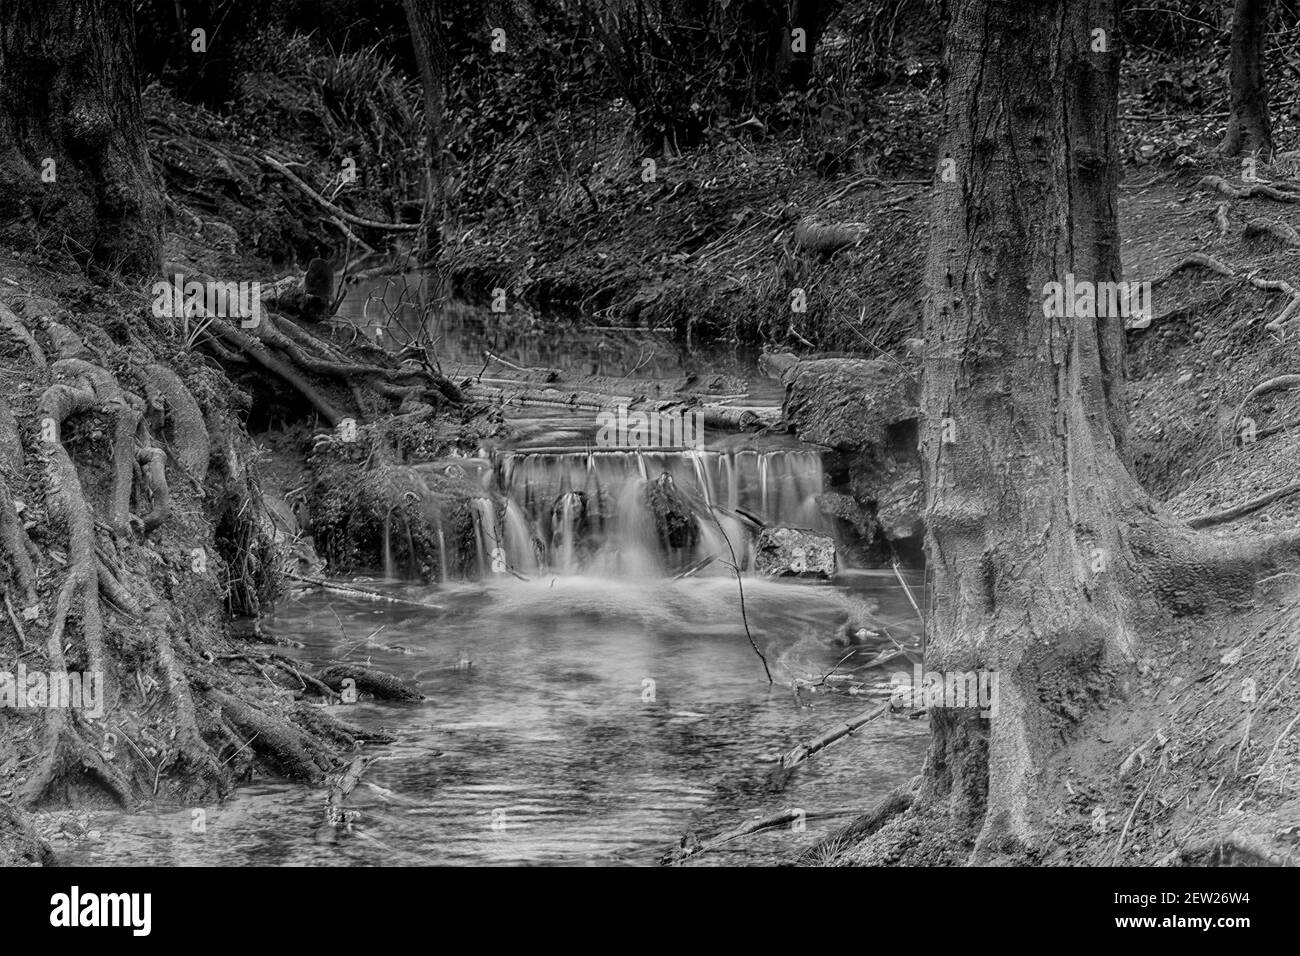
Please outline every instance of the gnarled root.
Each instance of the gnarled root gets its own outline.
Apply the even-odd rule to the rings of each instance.
[[[210,457],[210,441],[202,412],[189,390],[175,373],[164,366],[154,364],[145,367],[139,375],[148,408],[155,413],[156,422],[153,432],[161,438],[171,431],[170,449],[174,459],[191,479],[200,485],[206,473]]]
[[[161,448],[147,448],[139,450],[138,455],[145,485],[149,493],[152,505],[150,512],[141,519],[143,531],[147,534],[153,531],[170,517],[171,511],[170,494],[166,478],[166,455]]]
[[[222,716],[249,739],[248,743],[286,775],[311,781],[319,781],[325,772],[333,768],[333,761],[328,753],[292,723],[216,688],[207,690],[207,697],[220,708]]]
[[[294,388],[334,427],[348,416],[362,423],[372,418],[365,396],[357,396],[357,388],[378,397],[381,409],[391,403],[421,402],[435,406],[461,403],[464,398],[457,386],[438,372],[427,362],[399,362],[386,350],[358,345],[349,350],[299,326],[287,317],[264,309],[255,325],[247,326],[205,313],[202,317],[205,343],[222,361],[238,355],[259,365]],[[209,277],[197,272],[178,273],[186,280],[211,281]],[[365,355],[365,360],[356,358],[357,351]],[[351,398],[352,409],[344,395]]]

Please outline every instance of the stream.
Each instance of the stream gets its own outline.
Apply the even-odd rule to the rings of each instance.
[[[805,763],[780,794],[767,791],[765,777],[780,753],[885,699],[890,672],[910,669],[920,640],[917,617],[894,572],[847,568],[831,584],[743,575],[744,614],[755,642],[767,656],[776,683],[770,686],[745,634],[737,576],[721,559],[680,580],[656,563],[632,504],[646,478],[665,471],[710,503],[799,527],[816,527],[822,476],[819,451],[786,439],[756,444],[744,436],[718,436],[699,453],[668,453],[646,465],[641,454],[582,450],[594,422],[555,412],[523,422],[526,439],[479,462],[511,504],[499,529],[485,510],[478,577],[425,585],[402,579],[398,569],[365,585],[436,608],[419,608],[313,591],[283,599],[265,623],[267,631],[304,645],[286,652],[313,666],[346,659],[376,666],[412,683],[427,699],[405,705],[364,700],[329,709],[348,722],[394,734],[349,800],[352,831],[330,846],[312,838],[324,817],[324,790],[262,779],[242,788],[226,804],[146,813],[85,813],[59,850],[70,864],[285,865],[651,865],[688,830],[706,838],[757,816],[800,807],[805,820],[745,838],[694,860],[691,865],[782,864],[920,771],[927,725],[898,716],[878,720]],[[655,333],[543,331],[488,313],[459,312],[440,329],[439,356],[478,362],[483,348],[514,364],[636,379],[721,373],[748,383],[742,402],[779,403],[782,388],[759,374],[752,354],[690,351]],[[401,310],[371,308],[380,284],[351,292],[341,311],[371,335]],[[608,502],[597,545],[576,558],[577,502]],[[697,545],[701,554],[745,533],[720,521]],[[491,573],[497,545],[523,575]],[[540,536],[555,544],[543,554],[524,545]],[[849,621],[859,631],[853,647],[840,640]]]

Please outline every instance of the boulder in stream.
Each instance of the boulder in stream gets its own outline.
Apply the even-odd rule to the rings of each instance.
[[[782,413],[802,440],[828,446],[839,451],[856,452],[868,448],[889,448],[896,439],[899,426],[916,421],[917,415],[917,376],[896,362],[847,358],[803,359],[786,367],[781,378],[788,392]]]
[[[766,575],[829,579],[836,573],[836,555],[834,539],[810,530],[782,527],[771,527],[763,530],[759,537],[756,555],[756,570]]]

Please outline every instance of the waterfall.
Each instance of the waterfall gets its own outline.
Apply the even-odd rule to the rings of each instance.
[[[736,511],[758,516],[764,523],[830,532],[815,500],[825,484],[820,453],[808,450],[658,451],[598,449],[567,452],[551,451],[504,451],[494,458],[495,492],[505,499],[503,543],[496,542],[495,510],[485,498],[474,502],[481,566],[490,568],[492,548],[501,547],[511,568],[522,573],[580,573],[634,577],[667,575],[710,556],[718,560],[702,573],[729,573],[730,544],[743,568],[753,567],[755,526]],[[680,541],[668,548],[660,515],[649,505],[648,490],[666,474],[682,505],[671,518]],[[680,540],[694,540],[688,553],[681,552]],[[679,527],[683,521],[695,523],[693,530]]]
[[[477,560],[480,575],[485,576],[495,571],[499,574],[504,568],[504,558],[500,548],[496,525],[495,507],[491,499],[486,497],[479,497],[470,501],[476,532]]]
[[[730,574],[731,548],[743,571],[753,567],[757,533],[761,525],[795,527],[830,535],[834,524],[821,514],[816,497],[825,489],[821,453],[806,448],[711,450],[588,449],[568,451],[551,449],[543,451],[507,450],[486,458],[421,463],[389,469],[390,489],[406,497],[407,505],[394,505],[384,517],[380,545],[385,575],[417,577],[435,555],[420,555],[419,548],[437,549],[437,578],[445,584],[462,559],[447,548],[451,501],[444,490],[433,493],[434,477],[468,481],[482,490],[468,501],[474,551],[465,556],[465,572],[476,577],[533,576],[549,573],[644,578],[671,575],[704,561],[693,573],[704,575]],[[407,507],[418,500],[426,530],[415,540]]]

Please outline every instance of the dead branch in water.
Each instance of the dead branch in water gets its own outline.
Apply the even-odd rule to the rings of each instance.
[[[316,842],[329,843],[336,843],[340,829],[351,830],[349,812],[346,808],[346,801],[352,792],[360,782],[363,775],[376,758],[362,755],[354,758],[345,770],[332,785],[326,803],[326,816],[324,822],[318,826],[315,835]]]
[[[748,624],[744,595],[742,575],[739,563],[730,539],[713,509],[708,509],[728,548],[732,559],[731,566],[736,576],[740,600],[740,609],[745,632],[750,644],[762,663],[770,686],[774,682],[766,658],[755,642]]]
[[[851,719],[835,726],[809,741],[799,744],[784,755],[769,774],[768,781],[769,788],[776,791],[783,789],[796,768],[813,755],[835,742],[849,735],[867,723],[888,712],[891,705],[886,701]]]
[[[299,575],[287,571],[284,576],[288,578],[315,586],[327,591],[393,604],[436,610],[442,610],[443,606],[391,596],[374,590],[364,588],[354,585],[332,582],[318,578]]]
[[[686,834],[681,840],[678,846],[671,849],[661,857],[660,864],[666,866],[678,865],[693,857],[715,849],[729,842],[754,833],[807,819],[807,815],[802,809],[794,808],[744,823],[708,840],[700,841],[693,832]]]

